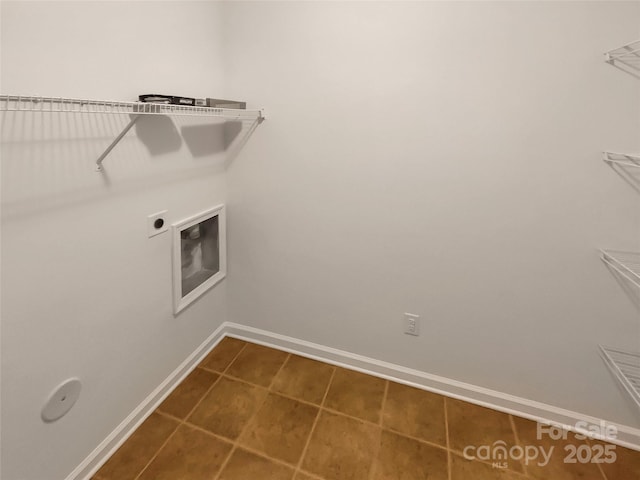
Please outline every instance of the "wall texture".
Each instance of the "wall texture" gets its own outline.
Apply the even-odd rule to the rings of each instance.
[[[600,160],[602,150],[636,152],[640,150],[640,82],[603,62],[603,52],[638,38],[640,6],[637,2],[285,2],[232,2],[224,5],[226,74],[230,93],[268,107],[270,117],[229,170],[230,220],[230,318],[238,322],[635,427],[640,426],[640,418],[598,356],[598,343],[638,350],[640,335],[639,294],[614,276],[599,259],[598,247],[640,250],[640,215],[636,182],[627,183]],[[416,338],[402,334],[401,318],[404,311],[422,315],[422,335]]]
[[[135,408],[226,319],[225,281],[175,318],[172,305],[171,238],[169,233],[147,239],[147,215],[168,209],[171,223],[226,201],[226,182],[223,174],[224,132],[221,125],[181,118],[143,118],[105,160],[105,174],[95,172],[95,160],[129,121],[128,116],[2,113],[2,478],[9,480],[49,480],[65,478]],[[218,4],[198,2],[2,2],[2,93],[104,99],[135,100],[140,93],[166,93],[205,96],[224,95]],[[42,423],[39,413],[49,392],[65,378],[77,376],[84,382],[80,399],[68,415],[53,424]]]
[[[225,319],[637,427],[640,419],[597,356],[597,343],[638,349],[640,298],[599,261],[597,247],[640,250],[637,182],[625,181],[600,160],[600,150],[639,151],[639,81],[603,63],[602,52],[638,38],[640,5],[631,2],[1,2],[1,93],[134,100],[139,93],[171,93],[239,98],[268,109],[269,117],[231,163],[224,151],[228,139],[220,125],[184,119],[145,119],[119,144],[105,162],[106,175],[94,172],[93,161],[128,122],[128,117],[2,114],[2,479],[64,478]],[[226,280],[176,318],[172,315],[169,235],[147,238],[145,216],[166,208],[173,222],[222,201],[229,205],[229,274]],[[71,375],[80,377],[85,385],[77,406],[59,422],[44,425],[38,415],[49,390]],[[422,315],[422,336],[409,338],[400,331],[403,311]]]

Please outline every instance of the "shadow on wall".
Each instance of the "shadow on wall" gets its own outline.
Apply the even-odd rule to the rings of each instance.
[[[200,125],[203,120],[163,116],[143,117],[136,122],[135,128],[125,135],[104,160],[102,172],[96,170],[96,160],[123,130],[130,120],[129,115],[121,115],[50,112],[18,112],[2,111],[0,117],[0,153],[2,160],[2,221],[21,216],[44,212],[98,200],[111,195],[131,193],[161,185],[169,185],[205,175],[222,173],[234,159],[259,122],[210,122]]]
[[[194,158],[197,158],[226,151],[228,155],[225,164],[225,169],[246,142],[258,123],[254,121],[251,125],[246,125],[239,121],[227,121],[206,125],[191,125],[181,127],[182,137]],[[221,138],[222,142],[215,140]]]
[[[135,133],[138,138],[146,147],[151,156],[156,156],[180,150],[182,143],[182,139],[172,119],[166,116],[156,115],[158,116],[141,116],[137,121],[135,127]]]
[[[636,285],[623,275],[617,271],[609,265],[605,265],[621,288],[632,302],[636,309],[640,312],[640,290],[637,285]]]
[[[636,192],[640,194],[640,167],[627,166],[618,164],[609,164],[610,168],[635,190]]]

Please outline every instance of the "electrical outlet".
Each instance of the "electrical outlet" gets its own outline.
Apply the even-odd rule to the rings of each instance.
[[[147,216],[147,224],[148,234],[149,238],[167,231],[169,226],[166,218],[167,214],[167,210],[166,210]]]
[[[408,313],[404,313],[404,333],[409,335],[418,336],[420,331],[420,323],[419,319],[420,319],[419,315],[412,314]]]

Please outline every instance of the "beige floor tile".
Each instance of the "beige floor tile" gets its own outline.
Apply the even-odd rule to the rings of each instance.
[[[387,431],[383,431],[377,460],[374,469],[373,480],[448,480],[448,460],[446,450],[436,447]]]
[[[227,370],[227,374],[264,387],[269,387],[273,379],[287,358],[288,353],[259,345],[255,344],[248,344],[245,348],[234,361]]]
[[[158,408],[159,411],[184,419],[191,411],[208,390],[219,377],[219,375],[197,367],[193,372],[192,371],[163,402]]]
[[[516,445],[515,437],[511,424],[509,415],[497,411],[447,397],[446,401],[448,419],[450,448],[461,453],[467,447],[493,447],[496,442],[504,442],[504,446],[509,449]],[[507,462],[510,469],[519,472],[524,472],[520,460],[511,460]]]
[[[385,386],[385,380],[358,372],[337,367],[336,371],[328,391],[324,406],[358,418],[376,423],[379,421]]]
[[[218,382],[204,398],[187,420],[188,422],[198,426],[229,439],[234,440],[238,437],[249,420],[256,411],[266,396],[266,390],[238,381],[223,377]]]
[[[295,355],[291,355],[276,377],[272,386],[272,390],[279,392],[292,397],[316,404],[321,404],[333,371],[335,369],[331,365]]]
[[[139,480],[211,480],[219,471],[232,448],[231,444],[188,426],[182,424],[171,438],[141,475]]]
[[[291,480],[294,473],[294,469],[272,461],[242,449],[238,448],[232,455],[229,461],[223,470],[218,480]]]
[[[600,455],[604,460],[606,454],[611,451],[615,452],[615,460],[611,463],[602,463],[601,466],[608,480],[627,479],[640,479],[640,452],[622,447],[592,440],[590,443],[597,450],[593,450],[594,455]],[[596,445],[600,445],[600,447],[595,447]]]
[[[126,441],[96,474],[102,480],[133,480],[143,469],[167,439],[180,424],[176,421],[154,412]]]
[[[602,475],[595,463],[571,463],[565,462],[572,449],[582,448],[591,450],[584,440],[577,439],[573,433],[566,432],[566,439],[555,440],[545,433],[538,435],[537,423],[523,418],[514,417],[514,421],[521,445],[530,447],[543,448],[545,452],[551,452],[549,463],[545,465],[541,457],[526,464],[527,473],[530,478],[538,480],[602,480]]]
[[[327,480],[360,480],[367,479],[371,468],[380,436],[380,428],[374,425],[322,410],[302,462],[302,468],[310,473],[321,476]]]
[[[446,428],[444,410],[444,397],[440,395],[410,387],[390,381],[384,406],[383,419],[383,427],[411,436],[417,437],[446,447]]]
[[[246,344],[246,342],[226,336],[202,361],[199,366],[204,368],[222,373],[234,359]]]
[[[276,394],[270,393],[246,429],[240,440],[240,444],[264,453],[270,457],[296,465],[301,456],[319,409],[315,407]]]
[[[451,480],[527,480],[525,476],[508,469],[499,468],[495,468],[491,465],[475,461],[468,460],[456,454],[452,454],[451,473]],[[556,480],[552,477],[549,477],[548,480]]]

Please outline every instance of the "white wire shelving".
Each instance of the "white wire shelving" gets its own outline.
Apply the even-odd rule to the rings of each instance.
[[[640,74],[640,40],[631,43],[609,51],[605,53],[605,61],[630,73]]]
[[[632,252],[611,250],[605,250],[601,250],[602,256],[602,260],[626,279],[633,283],[636,287],[640,288],[640,253],[636,252]]]
[[[0,95],[0,111],[53,112],[76,113],[116,114],[189,116],[208,117],[215,117],[227,120],[258,120],[264,117],[264,110],[247,110],[164,104],[122,101],[107,101],[56,97],[22,96]]]
[[[110,101],[55,97],[0,95],[0,111],[46,113],[95,114],[105,114],[130,115],[130,121],[96,161],[97,169],[102,171],[102,162],[111,151],[133,126],[141,116],[154,115],[200,117],[215,118],[227,121],[259,123],[265,119],[264,109],[252,110],[216,108],[196,106],[120,101]]]
[[[640,353],[620,350],[600,345],[600,353],[607,366],[638,406],[640,408]]]
[[[640,168],[640,155],[635,155],[622,153],[608,152],[603,152],[603,160],[610,164],[622,165],[620,166]]]

